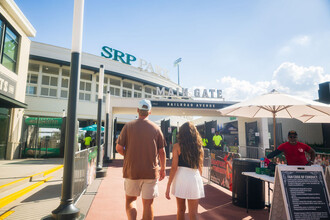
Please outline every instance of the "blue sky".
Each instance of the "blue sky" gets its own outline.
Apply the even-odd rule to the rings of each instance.
[[[180,65],[180,85],[186,88],[193,89],[197,87],[209,89],[222,89],[224,98],[231,101],[242,100],[277,89],[279,91],[312,99],[318,99],[318,84],[330,80],[330,8],[329,1],[321,0],[248,0],[143,0],[129,0],[125,1],[103,0],[85,0],[83,44],[83,51],[91,54],[100,55],[102,46],[107,46],[128,53],[169,70],[169,76],[172,81],[177,82],[177,70],[172,64],[177,58],[182,57]],[[72,19],[74,0],[14,0],[37,31],[36,37],[31,40],[71,49]]]

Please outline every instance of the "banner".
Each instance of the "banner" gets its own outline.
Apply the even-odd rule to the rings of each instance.
[[[235,158],[239,158],[240,156],[239,154],[230,152],[224,152],[220,150],[212,150],[211,153],[211,166],[210,177],[211,181],[219,185],[232,191],[232,169],[233,159]]]
[[[50,118],[34,117],[30,117],[25,119],[25,123],[28,125],[33,125],[44,128],[61,128],[61,127],[63,120],[62,118]]]

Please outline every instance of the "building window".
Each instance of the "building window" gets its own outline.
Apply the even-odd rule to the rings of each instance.
[[[59,76],[59,69],[60,68],[51,66],[45,65],[44,66],[43,64],[42,69],[41,88],[40,95],[45,96],[53,97],[57,97],[58,82]]]
[[[29,63],[28,71],[30,72],[34,72],[39,73],[40,69],[40,65],[38,64],[33,63]]]
[[[57,91],[58,77],[48,76],[50,75],[44,75],[43,73],[42,78],[41,94],[39,95],[45,96],[56,97],[57,95]]]
[[[79,100],[91,101],[92,89],[92,74],[87,73],[83,72],[81,72],[80,83]]]
[[[132,97],[132,83],[123,81],[123,86],[122,97],[128,97],[128,98]]]
[[[134,98],[141,98],[142,96],[142,85],[134,84]]]
[[[62,76],[61,83],[61,98],[68,98],[68,94],[69,82],[69,78],[63,77]]]
[[[17,71],[17,59],[19,40],[19,35],[15,32],[13,28],[11,28],[7,22],[1,16],[0,18],[0,31],[1,43],[0,47],[1,53],[1,64],[7,68],[8,69],[16,73]]]
[[[67,69],[62,69],[61,85],[61,89],[60,96],[62,98],[68,98],[69,88],[69,70]]]
[[[113,78],[110,78],[110,94],[114,96],[118,96],[119,97],[121,93],[121,80]]]
[[[30,63],[28,69],[27,81],[26,92],[27,95],[37,95],[38,81],[38,76],[40,68],[40,65],[38,64]]]
[[[38,74],[28,73],[27,80],[26,94],[29,95],[37,95],[37,90],[38,78]]]
[[[144,90],[144,97],[147,98],[152,98],[152,97],[153,93],[152,95],[153,89],[149,87],[145,87]]]
[[[122,97],[132,97],[132,91],[123,89],[123,93]]]
[[[114,96],[118,96],[119,98],[120,94],[120,89],[118,88],[110,87],[110,94]]]
[[[43,65],[42,68],[42,72],[44,73],[56,75],[59,75],[59,69],[60,68],[46,65]]]
[[[80,85],[79,100],[82,100],[91,101],[91,83],[89,82],[80,81]]]

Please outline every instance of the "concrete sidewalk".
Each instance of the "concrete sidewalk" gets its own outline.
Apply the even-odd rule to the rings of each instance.
[[[96,195],[86,217],[86,220],[107,219],[126,220],[125,203],[124,182],[122,176],[122,160],[114,160],[113,163],[110,163],[107,171],[107,175],[103,180],[100,185]],[[200,200],[199,211],[201,220],[205,219],[206,220],[214,219],[219,220],[228,220],[245,219],[264,220],[268,219],[269,214],[267,209],[255,210],[249,210],[248,214],[245,208],[241,208],[233,205],[232,203],[231,192],[221,187],[211,183],[210,185],[205,185],[205,191],[206,197]],[[171,220],[176,219],[176,199],[172,196],[171,200],[165,199],[165,194],[170,164],[167,165],[167,177],[159,183],[159,190],[160,196],[154,200],[154,212],[155,220]],[[138,219],[141,219],[142,209],[142,204],[140,196],[137,203],[138,215]],[[187,213],[185,219],[189,219]]]
[[[15,180],[29,176],[37,173],[42,172],[63,164],[63,158],[49,158],[45,159],[41,158],[35,159],[31,158],[33,159],[27,159],[5,160],[0,160],[0,186],[11,182]]]
[[[125,211],[125,197],[122,174],[122,166],[123,160],[119,157],[104,168],[107,172],[107,177],[95,179],[76,203],[76,207],[80,209],[80,219],[95,220],[112,219],[116,220],[127,219]],[[61,197],[61,192],[63,168],[50,174],[51,179],[25,194],[13,202],[1,208],[0,209],[0,219],[13,220],[28,220],[51,219],[51,212],[59,206]],[[200,215],[200,219],[247,219],[261,220],[268,219],[269,214],[267,209],[257,210],[250,210],[247,214],[245,208],[241,208],[233,205],[231,201],[231,192],[221,187],[211,183],[210,185],[205,185],[205,191],[206,197],[200,200],[199,211]],[[6,161],[0,161],[0,186],[14,180],[28,176],[57,167],[63,163],[63,159],[55,158],[51,159],[30,159]],[[176,219],[176,201],[174,196],[169,201],[164,197],[168,176],[158,184],[160,195],[154,202],[154,209],[155,219],[162,220]],[[142,209],[142,203],[140,197],[137,204],[138,210],[138,219],[141,219]],[[26,184],[35,184],[46,177],[42,177]],[[167,176],[169,175],[170,163],[168,160],[167,169]],[[25,188],[25,185],[20,186]]]
[[[32,220],[39,219],[50,214],[54,207],[56,208],[59,204],[61,191],[63,168],[62,170],[63,158],[52,158],[44,159],[40,158],[38,159],[0,160],[0,167],[0,218],[8,220],[13,219],[17,220],[20,219],[30,219]],[[9,183],[23,179],[23,180],[8,186]],[[56,170],[50,173],[43,173],[46,171],[51,171],[55,168]],[[40,173],[40,174],[31,178],[28,177]],[[9,199],[10,203],[6,203]]]
[[[43,177],[43,172],[52,170],[59,167],[63,164],[63,158],[37,158],[39,159],[30,158],[28,159],[6,160],[0,160],[0,220],[6,219],[7,220],[39,220],[41,219],[46,220],[51,219],[51,213],[60,205],[63,176],[63,168],[57,170]],[[81,214],[79,219],[84,219],[98,190],[99,186],[103,179],[101,178],[97,178],[88,187],[83,195],[79,199],[75,205],[79,208]],[[11,196],[21,191],[22,191],[29,191],[13,197],[15,197],[13,201],[8,204],[3,200],[9,196]],[[39,185],[30,191],[25,190],[35,184]],[[30,182],[30,176],[40,173],[42,174],[33,177]],[[17,180],[23,180],[14,184],[7,186]],[[105,171],[108,167],[104,167]],[[42,181],[46,179],[49,181]]]

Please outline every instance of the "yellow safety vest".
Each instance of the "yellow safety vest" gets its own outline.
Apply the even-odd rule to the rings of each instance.
[[[221,146],[222,137],[219,135],[215,135],[213,138],[213,140],[216,146]]]
[[[207,146],[208,142],[208,139],[206,138],[202,138],[203,145],[204,147]]]

